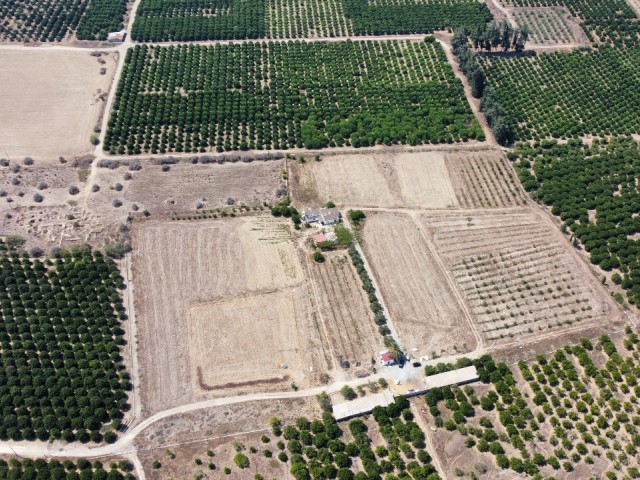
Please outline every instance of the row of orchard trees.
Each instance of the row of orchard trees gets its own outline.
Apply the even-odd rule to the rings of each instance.
[[[469,35],[475,50],[483,50],[489,52],[500,49],[507,51],[512,50],[518,53],[523,52],[530,33],[526,25],[521,28],[513,28],[506,19],[496,23],[495,20],[486,25],[479,27]]]

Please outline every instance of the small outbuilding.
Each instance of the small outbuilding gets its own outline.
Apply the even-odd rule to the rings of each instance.
[[[113,43],[120,43],[124,42],[126,35],[126,30],[121,30],[121,31],[109,33],[107,37],[107,41]]]
[[[381,362],[383,366],[390,366],[395,364],[396,362],[395,358],[394,358],[388,350],[386,351],[380,352],[380,356]]]

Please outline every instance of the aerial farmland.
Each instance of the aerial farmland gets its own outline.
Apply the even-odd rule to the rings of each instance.
[[[640,6],[636,0],[206,0],[27,0],[0,4],[0,479],[263,479],[420,480],[520,478],[625,480],[640,477],[639,390],[640,214]]]

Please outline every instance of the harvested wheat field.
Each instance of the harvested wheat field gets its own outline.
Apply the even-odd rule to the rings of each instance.
[[[326,366],[321,356],[320,334],[313,321],[309,290],[288,221],[267,216],[232,218],[204,222],[144,222],[133,231],[134,277],[138,286],[143,285],[137,293],[136,315],[139,323],[142,399],[146,414],[203,398],[257,390],[288,389],[292,380],[303,386],[313,383]],[[236,367],[243,364],[257,372],[236,371]],[[285,331],[281,340],[275,337]]]
[[[405,350],[415,352],[415,356],[467,352],[476,348],[476,340],[455,289],[429,243],[425,233],[410,215],[369,213],[361,233],[364,250],[391,316],[391,320],[399,335],[401,343]]]
[[[540,211],[526,208],[499,212],[461,212],[447,215],[431,212],[422,216],[422,223],[433,240],[438,253],[455,279],[479,330],[489,344],[501,344],[533,336],[556,334],[561,330],[592,327],[595,323],[620,321],[620,312],[612,298],[603,292],[585,264],[578,259],[562,236]]]
[[[367,296],[361,286],[361,282],[346,251],[326,252],[326,259],[325,263],[307,262],[314,287],[314,295],[317,301],[319,315],[326,330],[328,349],[327,355],[337,367],[340,358],[349,363],[349,367],[357,376],[373,372],[371,359],[383,346],[382,339],[377,330]]]
[[[7,155],[11,158],[29,156],[38,159],[57,162],[59,156],[70,157],[94,151],[89,139],[102,113],[104,102],[114,74],[117,53],[102,54],[98,59],[88,52],[48,50],[10,50],[0,51],[0,84],[4,85],[0,93],[0,151],[2,156]],[[105,73],[101,75],[101,69],[105,69]]]
[[[331,199],[339,206],[369,208],[377,207],[386,208],[444,209],[478,207],[497,207],[523,204],[523,195],[514,172],[500,151],[489,150],[447,152],[446,151],[364,154],[325,157],[321,162],[310,162],[292,165],[293,172],[292,185],[294,199],[301,205],[321,204]]]

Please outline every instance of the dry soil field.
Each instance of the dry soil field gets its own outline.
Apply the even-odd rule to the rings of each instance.
[[[357,373],[372,373],[372,359],[383,347],[382,338],[377,331],[367,297],[361,286],[361,282],[346,251],[325,253],[326,261],[321,264],[309,261],[308,266],[313,283],[313,290],[318,306],[317,310],[328,337],[328,349],[327,356],[335,362],[341,357],[350,364],[350,368]]]
[[[507,165],[507,161],[500,152],[488,150],[474,152],[453,152],[441,151],[382,154],[359,154],[340,156],[327,156],[321,162],[293,163],[292,189],[294,198],[302,205],[320,204],[332,199],[337,205],[352,207],[363,207],[448,209],[463,207],[499,207],[523,204],[523,196],[514,173]]]
[[[578,259],[566,241],[540,210],[526,208],[502,211],[466,212],[445,215],[431,212],[423,215],[421,219],[440,256],[455,279],[480,330],[489,344],[501,343],[579,326],[585,327],[606,317],[608,321],[619,320],[620,313],[612,299],[604,294],[585,264]]]
[[[154,222],[142,224],[134,233],[134,273],[137,285],[145,285],[137,294],[137,317],[139,321],[140,351],[144,408],[148,413],[209,396],[227,395],[240,389],[251,389],[242,372],[235,372],[236,365],[244,362],[251,365],[265,364],[266,377],[259,379],[254,375],[249,380],[261,381],[260,390],[289,388],[291,381],[308,386],[312,375],[325,369],[320,353],[318,330],[310,323],[310,295],[305,294],[304,274],[288,222],[265,216],[203,222]],[[263,335],[276,319],[279,328],[293,330],[286,338],[299,343],[273,343],[273,334]],[[249,351],[240,349],[236,345],[247,345],[247,336],[255,343]],[[283,312],[263,308],[279,301]],[[228,388],[208,389],[207,382],[219,386],[229,382]],[[234,307],[249,318],[232,315]],[[258,320],[268,321],[270,325],[254,325]],[[206,382],[199,386],[198,373]],[[279,366],[280,376],[273,377]],[[295,308],[291,302],[296,295]],[[260,308],[267,311],[257,315]],[[235,355],[232,364],[226,363]]]
[[[90,136],[102,113],[104,103],[103,98],[110,88],[115,67],[117,53],[104,54],[99,58],[91,56],[89,52],[46,50],[39,51],[30,50],[20,51],[11,49],[0,51],[0,83],[3,87],[0,94],[0,155],[13,159],[28,156],[38,159],[57,162],[59,156],[71,157],[92,151],[93,147],[90,143]],[[106,73],[101,75],[101,69],[106,69]]]
[[[363,247],[391,316],[391,320],[398,332],[402,346],[409,352],[414,352],[414,356],[452,354],[456,352],[467,352],[476,348],[476,341],[455,290],[428,243],[425,234],[411,216],[400,214],[370,214],[362,230]]]

